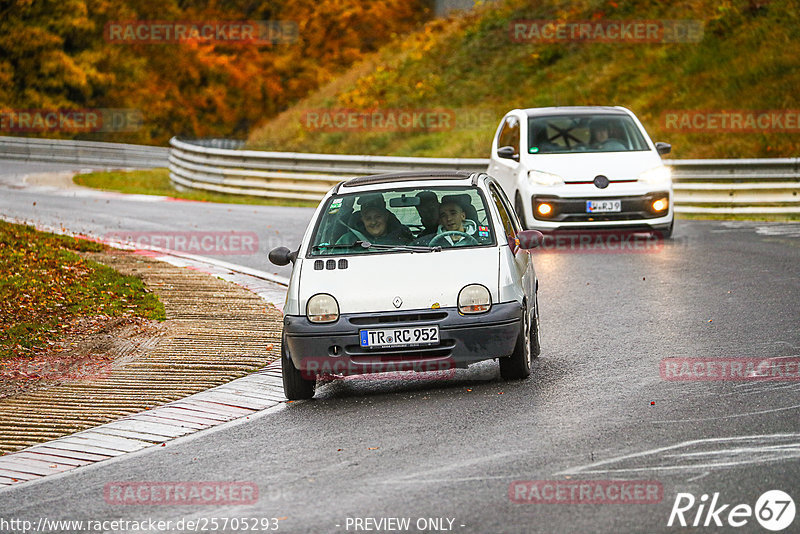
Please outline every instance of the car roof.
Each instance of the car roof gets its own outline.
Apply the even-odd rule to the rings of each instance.
[[[356,177],[341,183],[336,188],[336,193],[341,188],[358,188],[364,186],[370,186],[389,183],[408,182],[423,182],[421,185],[428,185],[423,183],[431,181],[448,181],[472,183],[476,183],[480,173],[465,171],[433,170],[425,170],[421,171],[404,171],[389,173]]]
[[[587,114],[606,115],[628,115],[626,108],[606,106],[562,106],[558,107],[530,108],[522,110],[528,117],[543,116],[548,116],[557,114],[562,115],[583,115]]]

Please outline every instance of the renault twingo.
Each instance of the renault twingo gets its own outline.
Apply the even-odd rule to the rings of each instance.
[[[282,366],[285,395],[291,400],[313,398],[317,377],[327,375],[350,375],[402,370],[425,371],[462,367],[484,360],[498,358],[503,379],[521,379],[530,375],[531,362],[540,352],[538,285],[530,250],[541,243],[542,234],[534,230],[523,230],[500,186],[485,173],[431,171],[395,173],[354,178],[333,187],[320,203],[297,251],[282,247],[270,251],[270,260],[277,265],[294,263],[286,298],[282,339]]]

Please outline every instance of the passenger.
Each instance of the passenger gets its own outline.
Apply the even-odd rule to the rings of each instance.
[[[420,201],[419,205],[415,206],[420,218],[423,227],[418,234],[420,236],[437,233],[439,222],[439,201],[437,195],[431,191],[421,191],[415,195]]]
[[[376,196],[360,200],[361,207],[359,223],[337,241],[337,244],[347,244],[365,240],[371,243],[380,244],[402,245],[408,243],[413,237],[410,230],[399,222],[399,221],[386,207],[382,197]]]

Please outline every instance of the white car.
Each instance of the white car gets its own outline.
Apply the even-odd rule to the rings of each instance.
[[[285,304],[282,343],[282,365],[285,394],[290,400],[312,398],[319,376],[453,369],[483,360],[499,358],[502,378],[519,379],[530,375],[531,359],[539,354],[538,282],[529,250],[541,243],[542,233],[523,230],[499,184],[484,173],[428,171],[358,177],[334,186],[320,203],[297,251],[282,247],[270,251],[270,260],[279,266],[294,262]]]
[[[524,226],[544,231],[600,229],[650,230],[665,238],[671,237],[673,227],[673,192],[670,169],[662,164],[661,155],[669,153],[671,146],[666,143],[653,143],[640,122],[630,110],[620,107],[550,107],[513,110],[507,113],[498,126],[492,147],[488,173],[500,183],[509,197],[514,199],[514,207]]]

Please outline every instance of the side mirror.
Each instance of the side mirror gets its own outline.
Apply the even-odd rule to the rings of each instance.
[[[542,244],[544,237],[541,231],[533,230],[523,230],[515,235],[521,249],[528,250],[538,247]]]
[[[497,149],[498,157],[506,159],[511,159],[519,162],[519,155],[516,151],[512,146],[504,146]]]
[[[294,263],[297,257],[298,251],[291,252],[287,247],[278,247],[269,252],[268,257],[271,263],[280,266],[284,266],[290,263],[290,262]]]
[[[670,153],[671,149],[671,145],[667,143],[662,142],[658,142],[654,144],[659,155],[664,155]]]

